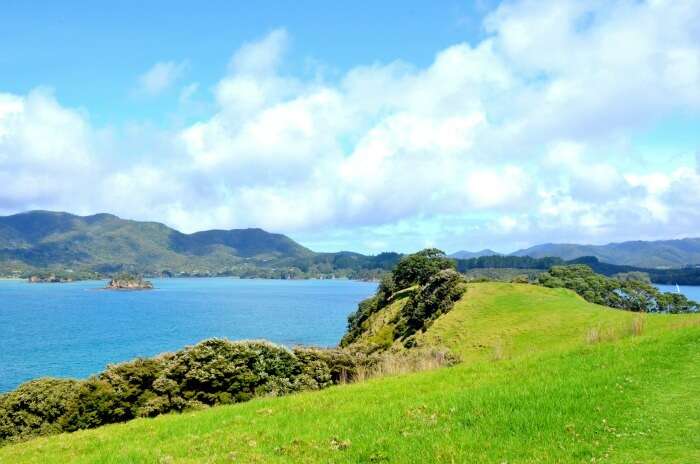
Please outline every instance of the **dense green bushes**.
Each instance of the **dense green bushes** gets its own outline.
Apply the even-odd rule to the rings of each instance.
[[[11,438],[19,440],[36,435],[43,435],[57,433],[65,429],[68,417],[71,413],[75,403],[79,382],[73,380],[55,379],[40,379],[25,383],[13,391],[0,396],[0,443]]]
[[[564,260],[557,257],[551,257],[535,258],[528,256],[512,256],[492,255],[466,259],[456,259],[457,270],[462,273],[466,273],[470,270],[477,269],[530,269],[547,270],[553,266],[564,264]]]
[[[111,365],[103,372],[84,381],[56,379],[42,379],[25,383],[15,390],[0,396],[0,442],[20,440],[28,437],[95,427],[105,424],[125,421],[133,418],[154,416],[159,414],[243,401],[262,395],[280,395],[303,390],[318,389],[354,379],[359,367],[370,367],[374,360],[361,354],[344,351],[307,348],[297,348],[291,351],[270,343],[259,341],[236,342],[220,339],[210,339],[172,354]]]
[[[453,269],[443,269],[432,275],[424,285],[420,287],[419,291],[413,295],[402,309],[400,319],[394,330],[395,339],[403,339],[405,346],[413,346],[411,336],[417,332],[426,330],[437,317],[449,311],[465,290],[462,276]]]
[[[341,342],[341,346],[349,346],[356,342],[368,328],[368,321],[371,316],[383,309],[395,299],[408,297],[408,301],[403,307],[397,318],[393,320],[394,330],[388,334],[388,345],[401,338],[405,346],[413,346],[412,335],[419,331],[424,330],[438,317],[451,309],[453,305],[460,297],[464,291],[463,278],[455,269],[454,261],[446,257],[442,251],[435,249],[427,249],[401,259],[394,270],[383,278],[375,295],[359,304],[357,310],[348,317],[348,330]]]
[[[446,257],[443,251],[433,248],[429,248],[404,257],[400,260],[392,272],[395,285],[398,289],[406,288],[416,284],[421,285],[425,285],[432,276],[438,272],[445,269],[455,269],[455,261]]]
[[[547,287],[571,289],[590,302],[615,308],[639,312],[656,312],[675,313],[696,312],[700,310],[698,303],[689,300],[681,294],[663,293],[647,281],[627,275],[622,278],[610,278],[594,273],[592,269],[585,265],[572,265],[570,266],[554,266],[547,272],[539,275],[539,283]]]

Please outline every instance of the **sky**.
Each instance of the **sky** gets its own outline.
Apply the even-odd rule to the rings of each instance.
[[[505,252],[543,242],[601,243],[700,236],[700,0],[598,1],[487,1],[383,2],[191,2],[5,2],[0,12],[0,216],[40,208],[84,215],[107,211],[123,218],[160,221],[183,231],[256,227],[286,234],[316,251],[409,252],[431,245],[449,251],[489,248]]]

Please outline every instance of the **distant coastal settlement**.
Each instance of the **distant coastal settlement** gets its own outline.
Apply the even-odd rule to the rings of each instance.
[[[227,277],[245,279],[305,280],[321,280],[344,279],[371,282],[378,282],[387,271],[382,269],[362,270],[358,271],[342,269],[332,273],[304,272],[296,268],[284,269],[263,269],[250,269],[243,272],[219,271],[221,272],[209,271],[175,272],[166,271],[141,273],[124,271],[129,275],[141,275],[145,278],[198,278]],[[76,271],[57,269],[21,272],[0,273],[0,278],[6,278],[26,280],[30,283],[66,283],[90,280],[106,280],[115,278],[118,274],[102,273],[87,271]]]

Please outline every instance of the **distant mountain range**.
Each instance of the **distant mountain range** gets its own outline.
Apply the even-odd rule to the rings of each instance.
[[[595,257],[601,262],[624,266],[631,266],[649,268],[671,268],[700,265],[700,238],[684,238],[686,239],[650,241],[632,241],[599,245],[559,244],[549,243],[537,245],[505,255],[489,249],[473,252],[461,250],[448,256],[457,259],[468,259],[492,256],[529,256],[534,258],[557,257],[565,261],[569,261],[584,257]]]
[[[645,241],[632,241],[602,245],[553,244],[549,243],[535,246],[511,253],[515,256],[529,256],[535,258],[539,258],[551,256],[561,258],[567,261],[586,256],[593,256],[606,263],[650,268],[681,267],[691,265],[700,265],[700,238],[686,238],[675,240]]]
[[[84,217],[62,212],[32,211],[0,218],[0,275],[26,275],[36,271],[63,272],[90,272],[105,275],[123,271],[152,275],[230,275],[246,277],[279,277],[283,278],[344,276],[356,278],[373,278],[392,267],[402,256],[397,253],[382,253],[374,257],[352,252],[317,253],[301,245],[285,235],[270,233],[260,229],[211,230],[186,234],[159,223],[126,220],[110,214],[98,214]],[[700,264],[700,238],[678,240],[622,242],[605,245],[545,244],[518,251],[508,256],[529,256],[533,258],[556,257],[568,262],[583,257],[595,257],[602,263],[641,268],[681,267]],[[490,263],[489,257],[505,256],[486,248],[477,252],[459,251],[449,256],[459,260],[479,259],[484,261],[480,266]]]
[[[258,229],[213,230],[185,234],[159,223],[125,220],[110,214],[100,214],[83,217],[61,212],[33,211],[0,218],[0,274],[25,273],[35,269],[79,270],[106,274],[123,271],[129,271],[148,274],[227,275],[279,277],[296,277],[300,272],[306,276],[316,276],[333,274],[340,270],[355,271],[390,268],[400,257],[395,253],[384,253],[377,256],[367,256],[350,252],[328,253],[315,253],[284,235],[271,233]]]
[[[488,249],[482,249],[484,250],[473,252],[462,250],[458,251],[449,255],[449,257],[457,259],[469,259],[482,257],[489,256],[501,255],[501,254],[492,250]]]

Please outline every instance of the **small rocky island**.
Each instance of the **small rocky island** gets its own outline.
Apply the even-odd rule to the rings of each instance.
[[[105,289],[112,290],[149,290],[154,288],[151,282],[143,279],[142,277],[138,277],[126,274],[121,274],[123,275],[116,276],[111,279]]]

